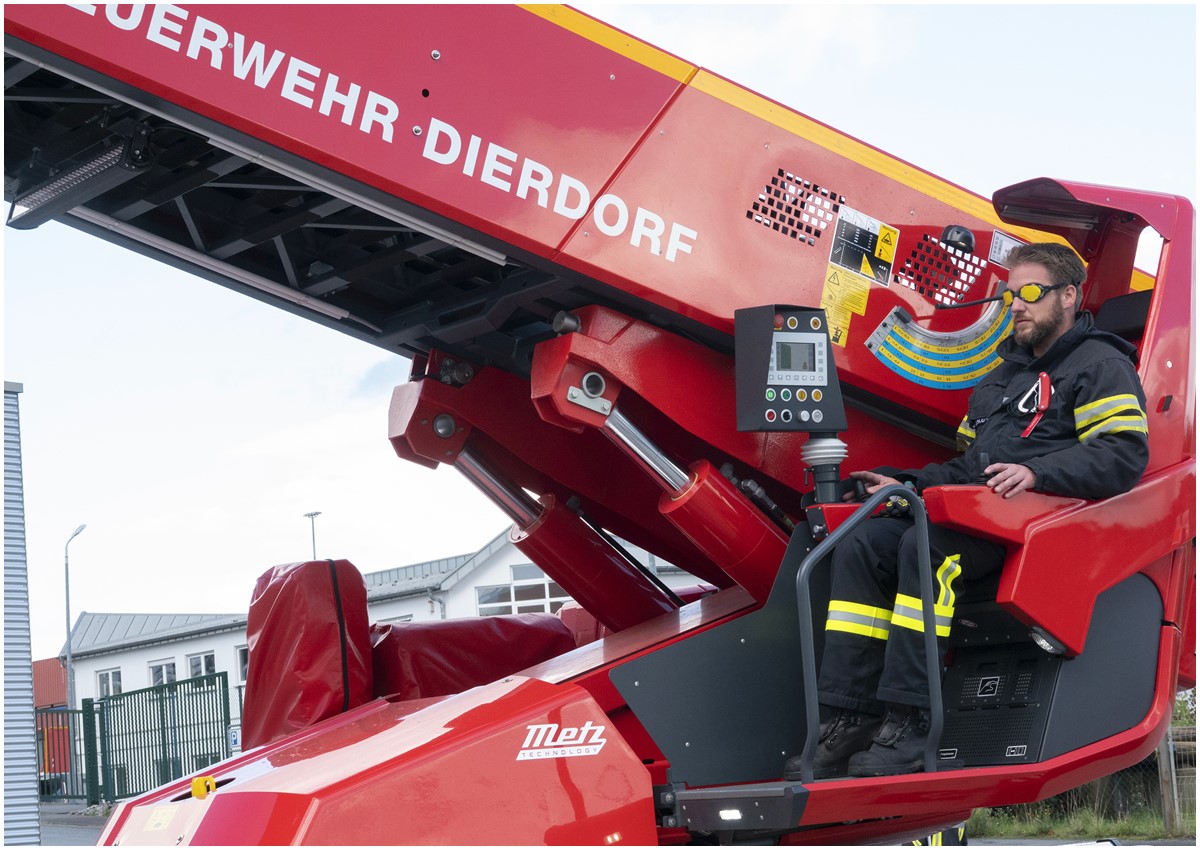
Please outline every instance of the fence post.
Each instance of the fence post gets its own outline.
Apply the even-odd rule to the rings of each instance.
[[[94,699],[85,697],[82,701],[82,731],[85,767],[85,786],[86,798],[88,805],[95,805],[100,804],[99,761],[97,754],[97,731]]]
[[[1165,734],[1157,747],[1160,794],[1162,805],[1164,827],[1166,834],[1173,835],[1178,821],[1176,790],[1173,780],[1174,768],[1174,757],[1170,729]]]
[[[103,776],[103,796],[105,800],[111,802],[116,800],[115,775],[112,762],[113,752],[113,745],[111,731],[111,720],[109,712],[109,701],[111,697],[99,700],[99,718],[98,723],[99,731],[101,768]]]
[[[231,724],[231,710],[228,677],[226,672],[222,671],[217,674],[219,691],[222,696],[223,726],[224,731],[222,752],[223,758],[228,758],[232,755],[229,735]]]

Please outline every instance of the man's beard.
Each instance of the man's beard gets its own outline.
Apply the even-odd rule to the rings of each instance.
[[[1019,344],[1035,349],[1050,339],[1061,327],[1065,318],[1065,310],[1060,302],[1055,301],[1049,314],[1041,321],[1031,318],[1029,322],[1016,327],[1014,331],[1014,337]]]

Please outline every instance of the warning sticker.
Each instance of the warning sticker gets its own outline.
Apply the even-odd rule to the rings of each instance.
[[[1008,254],[1015,248],[1024,243],[998,230],[993,232],[989,254],[989,261],[1008,269],[1007,258]]]
[[[832,264],[828,266],[822,295],[821,306],[828,311],[832,309],[840,309],[860,315],[865,315],[870,286],[868,282],[858,275],[848,274],[837,266]]]
[[[827,268],[820,306],[825,310],[829,327],[830,339],[833,344],[845,347],[853,314],[865,315],[870,288],[869,281],[831,264]]]
[[[831,307],[825,307],[830,343],[845,348],[851,321],[853,314],[839,308]]]
[[[143,828],[143,831],[155,831],[164,830],[168,828],[175,814],[179,807],[176,805],[168,805],[166,806],[159,806],[152,808]]]
[[[883,285],[890,285],[891,272],[899,236],[898,229],[844,206],[839,213],[832,244],[830,263],[863,276]]]

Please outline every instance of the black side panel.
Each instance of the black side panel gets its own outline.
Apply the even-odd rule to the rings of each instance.
[[[963,767],[1029,763],[1047,760],[1127,730],[1145,718],[1153,699],[1162,621],[1162,603],[1154,583],[1138,573],[1098,596],[1084,652],[1074,659],[1045,654],[1023,634],[1015,641],[1009,631],[979,619],[977,630],[957,624],[956,629],[970,633],[972,641],[958,644],[944,680],[945,727],[939,747],[939,758]]]
[[[1039,760],[1057,674],[1063,661],[1061,657],[1051,656],[1027,641],[1000,645],[966,647],[956,650],[952,667],[946,671],[943,688],[945,723],[938,758],[965,767],[1027,763]]]
[[[1129,729],[1143,720],[1153,701],[1163,614],[1162,601],[1155,585],[1144,575],[1136,574],[1100,595],[1097,600],[1083,653],[1063,663],[1047,728],[1043,759],[1051,758]]]
[[[767,603],[760,610],[678,642],[614,669],[610,675],[615,686],[671,764],[671,779],[693,787],[770,780],[782,776],[784,760],[800,753],[806,736],[795,580],[799,565],[813,545],[806,526],[796,528]],[[823,623],[828,596],[828,564],[814,571],[813,601],[815,622]]]

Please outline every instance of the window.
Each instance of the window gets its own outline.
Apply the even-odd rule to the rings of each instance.
[[[99,671],[97,674],[97,694],[101,698],[118,695],[122,693],[121,679],[121,673],[119,667],[118,669]]]
[[[512,588],[508,585],[497,585],[476,587],[478,611],[480,616],[489,616],[512,613]]]
[[[541,569],[531,563],[511,566],[511,584],[505,585],[477,586],[477,609],[480,616],[489,616],[526,613],[555,613],[570,598],[558,584],[549,579]]]
[[[194,678],[202,676],[214,674],[216,672],[215,657],[215,653],[211,651],[203,653],[189,656],[187,659],[189,667],[189,677]]]
[[[237,660],[238,682],[243,683],[247,682],[248,671],[249,653],[248,646],[241,646],[236,649]]]
[[[172,683],[176,681],[176,671],[174,659],[170,660],[151,662],[149,666],[151,685],[156,686]]]

